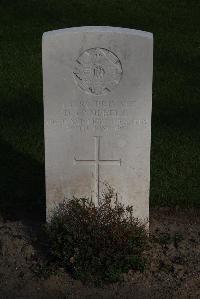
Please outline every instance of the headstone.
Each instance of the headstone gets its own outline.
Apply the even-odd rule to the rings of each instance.
[[[134,216],[146,220],[149,216],[150,151],[151,131],[152,81],[153,57],[153,37],[151,33],[131,29],[107,27],[81,27],[77,28],[70,28],[48,32],[43,34],[43,74],[44,96],[45,159],[46,171],[46,183],[47,217],[50,217],[54,207],[65,199],[76,197],[84,197],[91,198],[96,202],[101,199],[101,195],[109,185],[116,193],[119,201],[127,205],[132,205],[134,210]]]

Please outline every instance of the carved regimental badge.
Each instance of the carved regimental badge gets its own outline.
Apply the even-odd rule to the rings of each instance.
[[[112,91],[114,87],[118,85],[121,79],[122,75],[122,68],[121,63],[119,59],[115,54],[110,51],[106,49],[100,48],[91,48],[83,52],[76,61],[76,63],[73,72],[75,80],[78,86],[83,90],[88,93],[95,95],[101,95],[106,94]]]

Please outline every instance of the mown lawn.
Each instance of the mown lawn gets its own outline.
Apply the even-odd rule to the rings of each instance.
[[[0,207],[2,216],[23,217],[28,218],[38,216],[44,204],[44,156],[41,52],[41,38],[43,32],[51,30],[74,26],[91,25],[105,25],[126,27],[149,31],[154,33],[154,69],[151,166],[151,206],[191,206],[200,207],[200,70],[200,1],[195,0],[69,0],[0,0],[0,151],[1,182],[0,187]]]

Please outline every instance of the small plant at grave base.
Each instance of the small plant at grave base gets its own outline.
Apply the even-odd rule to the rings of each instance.
[[[139,222],[139,220],[133,217],[133,211],[132,207],[125,207],[114,199],[113,191],[110,189],[109,193],[104,194],[103,198],[97,207],[91,200],[83,198],[78,199],[74,198],[64,202],[55,210],[50,222],[47,226],[47,233],[49,240],[49,246],[51,255],[60,266],[70,270],[74,277],[83,281],[88,281],[99,282],[103,281],[114,282],[119,280],[123,274],[131,269],[143,271],[145,267],[145,260],[142,254],[146,248],[148,237],[145,229],[145,225]]]

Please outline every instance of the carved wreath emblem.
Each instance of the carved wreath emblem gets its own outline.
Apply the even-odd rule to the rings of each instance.
[[[103,48],[91,48],[83,52],[78,58],[75,63],[75,66],[73,72],[75,81],[78,86],[83,90],[88,93],[95,95],[102,95],[111,92],[114,87],[118,85],[121,79],[122,75],[122,68],[121,63],[119,59],[115,54],[108,50]]]

